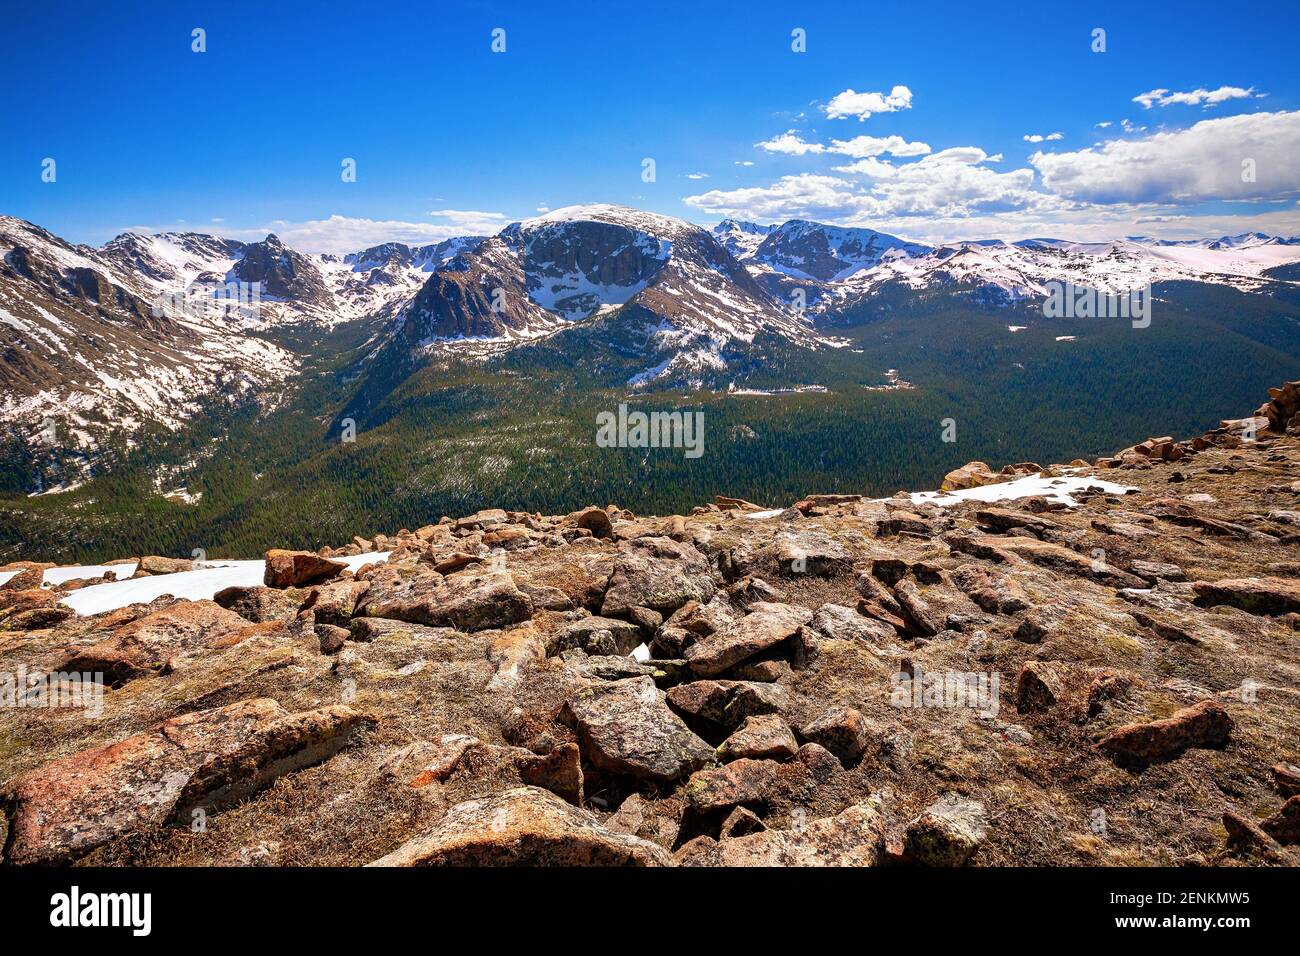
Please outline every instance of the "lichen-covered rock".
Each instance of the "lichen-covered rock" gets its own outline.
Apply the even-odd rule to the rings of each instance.
[[[694,672],[705,677],[719,674],[736,664],[771,648],[794,635],[799,628],[811,619],[813,612],[793,605],[758,602],[751,606],[750,612],[731,625],[695,643],[685,651],[684,658]]]
[[[672,782],[715,760],[714,749],[690,730],[680,717],[667,706],[664,695],[650,677],[639,677],[596,685],[577,691],[567,705],[576,727],[584,755],[594,766],[609,772],[657,782]]]
[[[601,826],[593,815],[569,804],[548,791],[537,787],[521,787],[488,797],[456,804],[430,831],[411,839],[370,866],[661,866],[673,864],[666,850],[647,840]]]
[[[209,600],[177,603],[124,625],[103,641],[72,651],[59,666],[60,670],[103,673],[106,683],[117,685],[158,670],[176,655],[197,653],[218,648],[223,640],[247,628],[249,621]]]
[[[147,733],[51,762],[20,778],[12,787],[9,839],[5,851],[6,862],[18,864],[55,864],[69,862],[118,837],[162,825],[172,819],[189,826],[194,811],[211,813],[266,786],[284,774],[332,756],[364,728],[373,725],[373,719],[342,705],[291,715],[271,699],[257,699],[173,718]]]
[[[787,759],[794,756],[799,746],[792,731],[783,719],[775,714],[747,717],[742,725],[729,736],[718,749],[719,757],[726,762],[741,758],[762,759]]]
[[[692,599],[706,604],[717,590],[708,561],[693,545],[663,537],[647,536],[620,543],[609,588],[604,597],[600,613],[604,616],[618,616],[628,614],[634,607],[647,607],[667,616]]]
[[[987,815],[983,803],[949,793],[937,801],[908,825],[904,839],[904,859],[917,865],[951,867],[964,865],[987,837]]]
[[[1203,606],[1231,605],[1254,614],[1277,615],[1300,611],[1300,580],[1271,577],[1250,577],[1219,580],[1214,582],[1202,581],[1194,582],[1192,586],[1197,596],[1197,603]]]
[[[1098,748],[1120,758],[1144,762],[1154,762],[1170,759],[1193,747],[1220,747],[1226,744],[1233,726],[1232,719],[1224,707],[1215,700],[1207,699],[1159,720],[1122,726],[1108,734],[1097,744]]]

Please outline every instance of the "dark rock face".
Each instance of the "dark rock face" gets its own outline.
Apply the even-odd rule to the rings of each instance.
[[[325,309],[333,305],[333,296],[316,266],[303,255],[284,246],[276,235],[270,234],[263,241],[245,246],[242,257],[231,270],[236,281],[261,283],[263,295],[308,303]]]
[[[775,266],[788,273],[827,282],[837,278],[848,272],[878,264],[885,253],[894,250],[909,254],[921,254],[928,251],[927,247],[868,229],[852,229],[829,227],[807,221],[793,220],[772,231],[755,250],[753,257],[756,261]]]

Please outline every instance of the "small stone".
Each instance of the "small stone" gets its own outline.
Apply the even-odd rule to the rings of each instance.
[[[908,825],[904,839],[904,858],[910,862],[925,866],[955,867],[964,865],[984,841],[987,833],[987,816],[983,803],[953,794],[946,794]]]
[[[870,728],[863,715],[854,708],[839,708],[824,714],[799,728],[799,736],[805,740],[818,744],[837,757],[846,768],[856,763],[865,751],[870,739]]]

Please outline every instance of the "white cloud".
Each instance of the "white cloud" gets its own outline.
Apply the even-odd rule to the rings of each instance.
[[[803,141],[795,130],[790,130],[769,140],[755,144],[756,148],[761,148],[769,152],[780,153],[790,155],[801,155],[822,153],[826,151],[825,145]]]
[[[859,92],[849,89],[835,95],[823,108],[826,114],[830,119],[856,117],[861,121],[876,113],[892,112],[911,108],[912,93],[908,87],[896,84],[888,94],[877,92]]]
[[[306,252],[342,255],[394,240],[414,245],[435,243],[456,236],[496,234],[508,220],[504,215],[493,213],[477,213],[478,218],[440,223],[419,223],[396,220],[377,220],[332,215],[325,219],[295,222],[276,220],[255,228],[230,229],[219,223],[212,231],[216,234],[246,241],[260,241],[269,233],[275,233],[288,247]]]
[[[784,177],[769,186],[714,191],[684,198],[684,203],[712,214],[763,220],[829,217],[971,216],[979,212],[1062,205],[1058,199],[1033,191],[1034,171],[1027,168],[1001,173],[985,165],[1002,159],[977,147],[953,147],[898,166],[869,156],[836,171],[873,178],[871,184],[811,173]]]
[[[1113,125],[1112,121],[1101,121],[1096,124],[1096,128],[1104,129],[1109,127]]]
[[[481,235],[494,234],[509,223],[509,219],[502,213],[471,210],[442,209],[429,211],[428,216],[447,220],[451,225],[460,230],[459,235]]]
[[[1064,197],[1096,203],[1149,202],[1181,204],[1217,200],[1262,200],[1291,198],[1300,192],[1300,111],[1250,114],[1202,121],[1183,131],[1155,133],[1137,140],[1112,140],[1099,147],[1061,153],[1035,153],[1029,161],[1039,172],[1047,189]],[[1252,159],[1255,182],[1243,182],[1243,162]]]
[[[1244,88],[1228,86],[1223,86],[1211,91],[1200,88],[1185,92],[1174,92],[1161,88],[1152,90],[1134,97],[1133,101],[1141,104],[1146,110],[1153,106],[1186,105],[1203,105],[1207,107],[1232,99],[1247,98],[1255,94],[1254,88]]]
[[[845,166],[834,167],[835,171],[849,174],[865,176],[876,178],[886,178],[894,175],[899,171],[897,167],[887,161],[881,160],[874,157],[867,157]]]
[[[1046,141],[1055,141],[1063,139],[1063,134],[1059,132],[1055,132],[1044,135],[1040,134],[1027,134],[1022,137],[1025,142],[1034,143],[1040,143]]]
[[[711,214],[769,221],[804,217],[815,218],[819,215],[835,215],[847,207],[851,207],[855,199],[854,184],[838,177],[806,173],[783,177],[772,185],[764,187],[748,187],[731,190],[713,190],[699,195],[683,197],[685,204]]]
[[[931,152],[931,147],[923,142],[908,142],[901,136],[874,137],[862,135],[848,140],[833,140],[829,151],[857,158],[875,157],[886,153],[898,157],[908,157],[924,155]]]
[[[746,167],[751,167],[756,164],[752,161],[745,160],[747,161],[735,161],[735,165]]]
[[[707,173],[694,172],[686,174],[686,178],[693,180],[701,180],[710,177]]]

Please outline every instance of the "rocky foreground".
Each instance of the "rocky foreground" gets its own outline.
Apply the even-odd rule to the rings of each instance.
[[[649,519],[611,505],[556,518],[494,510],[317,553],[268,552],[264,586],[227,588],[208,600],[161,599],[92,616],[76,617],[42,581],[42,565],[24,563],[0,589],[0,670],[10,682],[0,714],[0,790],[6,809],[4,857],[7,864],[390,865],[504,864],[760,865],[1297,864],[1300,852],[1300,385],[1289,383],[1255,414],[1186,443],[1158,437],[1091,465],[990,469],[976,462],[948,475],[945,488],[973,488],[1038,473],[1115,482],[1073,492],[1074,507],[1044,495],[994,502],[813,496],[775,515],[726,497],[689,515]],[[87,672],[108,683],[99,708],[22,699],[32,675],[58,675],[45,694]],[[352,573],[334,557],[389,550],[390,557]],[[144,558],[136,574],[177,573],[185,565]]]

